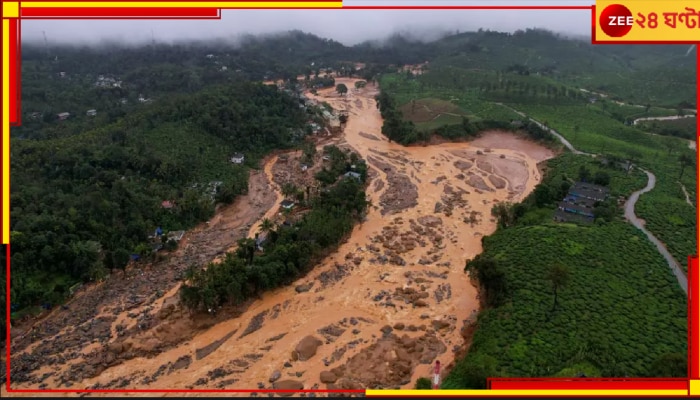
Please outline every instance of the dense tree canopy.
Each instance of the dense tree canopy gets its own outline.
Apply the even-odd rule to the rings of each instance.
[[[36,140],[15,138],[12,143],[12,202],[11,217],[14,302],[23,306],[49,301],[57,302],[74,281],[98,279],[110,268],[123,268],[130,255],[147,252],[148,248],[141,246],[158,225],[167,230],[183,229],[212,216],[216,201],[231,202],[237,195],[247,192],[247,167],[230,164],[229,159],[234,152],[243,152],[251,163],[269,150],[288,147],[301,140],[305,133],[305,112],[298,107],[298,100],[272,86],[236,81],[190,95],[174,95],[143,106],[113,122],[88,129],[79,124],[66,128],[64,135]],[[173,203],[172,209],[162,207],[164,200]]]
[[[278,226],[274,229],[268,225],[266,229],[268,235],[262,253],[256,249],[255,241],[249,238],[240,240],[236,252],[228,254],[222,263],[208,265],[205,269],[198,270],[194,269],[188,281],[182,288],[180,294],[184,303],[191,308],[211,309],[230,301],[241,302],[266,290],[290,283],[306,272],[332,247],[337,245],[351,232],[355,222],[361,218],[368,205],[363,188],[364,177],[359,181],[338,177],[345,172],[345,168],[326,170],[328,174],[335,173],[332,185],[311,200],[311,211],[303,215],[302,219],[294,224]],[[345,154],[336,147],[328,147],[326,152],[335,156],[334,160],[340,163],[338,153]],[[356,154],[352,153],[349,158],[360,162]]]

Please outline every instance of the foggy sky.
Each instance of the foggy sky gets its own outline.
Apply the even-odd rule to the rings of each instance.
[[[296,29],[351,45],[367,40],[381,39],[397,32],[408,32],[428,40],[445,31],[472,31],[480,28],[508,32],[529,28],[542,28],[561,33],[590,37],[590,11],[586,10],[429,10],[223,10],[221,20],[194,21],[142,20],[31,20],[21,21],[22,40],[26,42],[43,41],[42,31],[46,33],[49,43],[96,43],[107,40],[131,43],[150,42],[153,36],[157,42],[167,42],[216,38],[232,38],[242,34],[274,33]],[[474,1],[426,0],[345,0],[344,5],[548,5],[590,5],[594,1],[564,0],[537,1],[517,0],[503,1],[481,0]]]

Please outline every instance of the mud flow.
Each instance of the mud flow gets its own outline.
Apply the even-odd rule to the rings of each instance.
[[[261,171],[252,175],[250,193],[229,207],[220,209],[212,220],[188,233],[179,251],[160,264],[129,272],[128,276],[113,276],[100,286],[87,288],[68,305],[69,310],[58,310],[26,332],[18,332],[13,344],[12,379],[14,388],[60,388],[241,389],[412,388],[417,378],[430,375],[435,359],[448,366],[464,348],[479,308],[478,293],[463,270],[466,261],[482,251],[481,238],[495,231],[496,223],[489,211],[497,201],[520,202],[541,179],[537,163],[554,156],[550,150],[505,132],[488,132],[472,142],[405,147],[389,142],[381,133],[382,121],[374,99],[378,89],[371,84],[361,90],[351,89],[344,97],[327,88],[307,97],[331,104],[334,109],[348,112],[349,119],[341,134],[323,137],[314,167],[300,172],[298,151],[269,157]],[[275,290],[239,308],[223,308],[214,315],[192,316],[178,304],[177,285],[190,263],[205,264],[231,250],[238,238],[256,233],[262,218],[275,218],[282,198],[280,187],[289,180],[303,186],[323,164],[322,147],[330,143],[357,151],[371,166],[367,193],[372,205],[366,219],[354,229],[349,239],[309,274],[288,287]],[[336,82],[354,88],[355,79],[337,78]]]

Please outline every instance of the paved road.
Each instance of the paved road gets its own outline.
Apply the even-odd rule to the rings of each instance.
[[[631,194],[625,205],[625,217],[632,225],[641,230],[656,247],[659,252],[666,260],[670,268],[676,277],[682,289],[687,294],[688,283],[687,278],[681,267],[671,254],[667,250],[663,243],[644,227],[644,222],[636,216],[635,211],[636,204],[641,194],[651,191],[655,187],[656,179],[654,174],[640,168],[647,176],[648,180],[646,187]],[[587,153],[577,150],[572,144],[556,131],[529,117],[529,120],[535,123],[543,129],[547,130],[561,141],[562,144],[575,154],[595,157],[595,154]],[[524,113],[507,106],[499,103],[500,105],[510,109],[523,117],[528,118]]]
[[[641,170],[647,175],[648,179],[646,187],[632,194],[625,204],[625,218],[637,228],[640,229],[657,248],[657,249],[666,260],[669,266],[676,277],[683,291],[687,294],[688,285],[686,276],[681,267],[668,251],[662,242],[658,239],[644,227],[644,222],[635,215],[635,206],[641,194],[649,192],[655,187],[656,179],[655,175],[645,170]]]

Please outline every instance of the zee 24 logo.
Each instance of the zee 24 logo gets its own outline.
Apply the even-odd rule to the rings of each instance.
[[[622,37],[629,33],[632,28],[635,24],[642,28],[656,29],[660,23],[658,14],[652,11],[646,15],[640,12],[635,18],[630,10],[623,5],[617,4],[613,4],[605,8],[601,13],[599,19],[599,24],[604,33],[611,37]],[[666,12],[662,14],[663,18],[663,23],[672,28],[676,28],[678,22],[684,23],[689,28],[693,28],[700,27],[700,13],[694,10],[686,7],[687,12],[683,13],[671,12]]]

